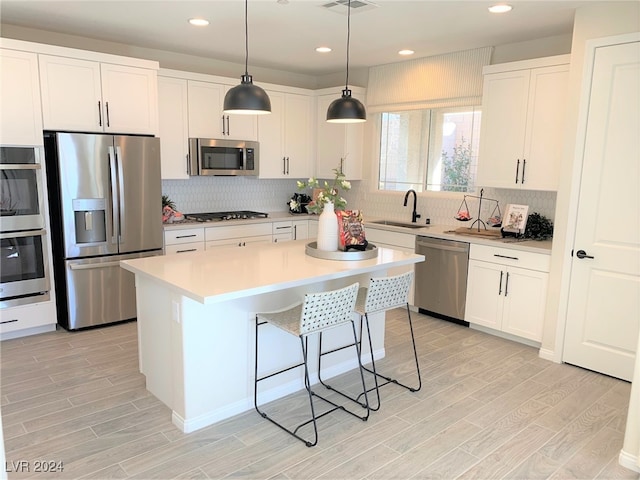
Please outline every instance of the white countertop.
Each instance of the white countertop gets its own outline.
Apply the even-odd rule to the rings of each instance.
[[[409,254],[385,248],[379,248],[378,255],[375,259],[356,261],[340,261],[319,259],[306,255],[305,248],[309,240],[298,240],[289,242],[255,245],[240,248],[236,246],[220,247],[202,252],[194,252],[177,255],[158,256],[122,261],[120,266],[138,275],[143,275],[163,284],[178,293],[204,304],[216,303],[280,290],[293,287],[380,270],[389,267],[413,264],[425,260],[422,255]]]

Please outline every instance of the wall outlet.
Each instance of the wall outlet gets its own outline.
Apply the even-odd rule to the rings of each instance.
[[[426,225],[430,225],[431,221],[430,222],[430,218],[426,218],[426,222],[425,223]]]

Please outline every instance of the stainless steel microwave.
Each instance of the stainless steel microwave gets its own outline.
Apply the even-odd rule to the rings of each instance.
[[[259,142],[221,139],[190,138],[189,143],[189,175],[217,175],[224,176],[247,175],[257,176],[259,172]]]

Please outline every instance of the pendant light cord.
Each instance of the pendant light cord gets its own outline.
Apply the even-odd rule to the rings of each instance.
[[[351,0],[348,0],[348,20],[347,37],[347,41],[346,64],[346,75],[345,90],[348,90],[349,70],[349,62],[350,40],[350,22],[351,4]]]
[[[248,76],[248,0],[245,0],[245,76]]]

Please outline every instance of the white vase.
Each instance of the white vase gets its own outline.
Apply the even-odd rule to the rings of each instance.
[[[318,250],[329,251],[338,251],[338,225],[337,216],[334,209],[334,205],[331,201],[324,204],[324,208],[318,219],[317,248]]]

